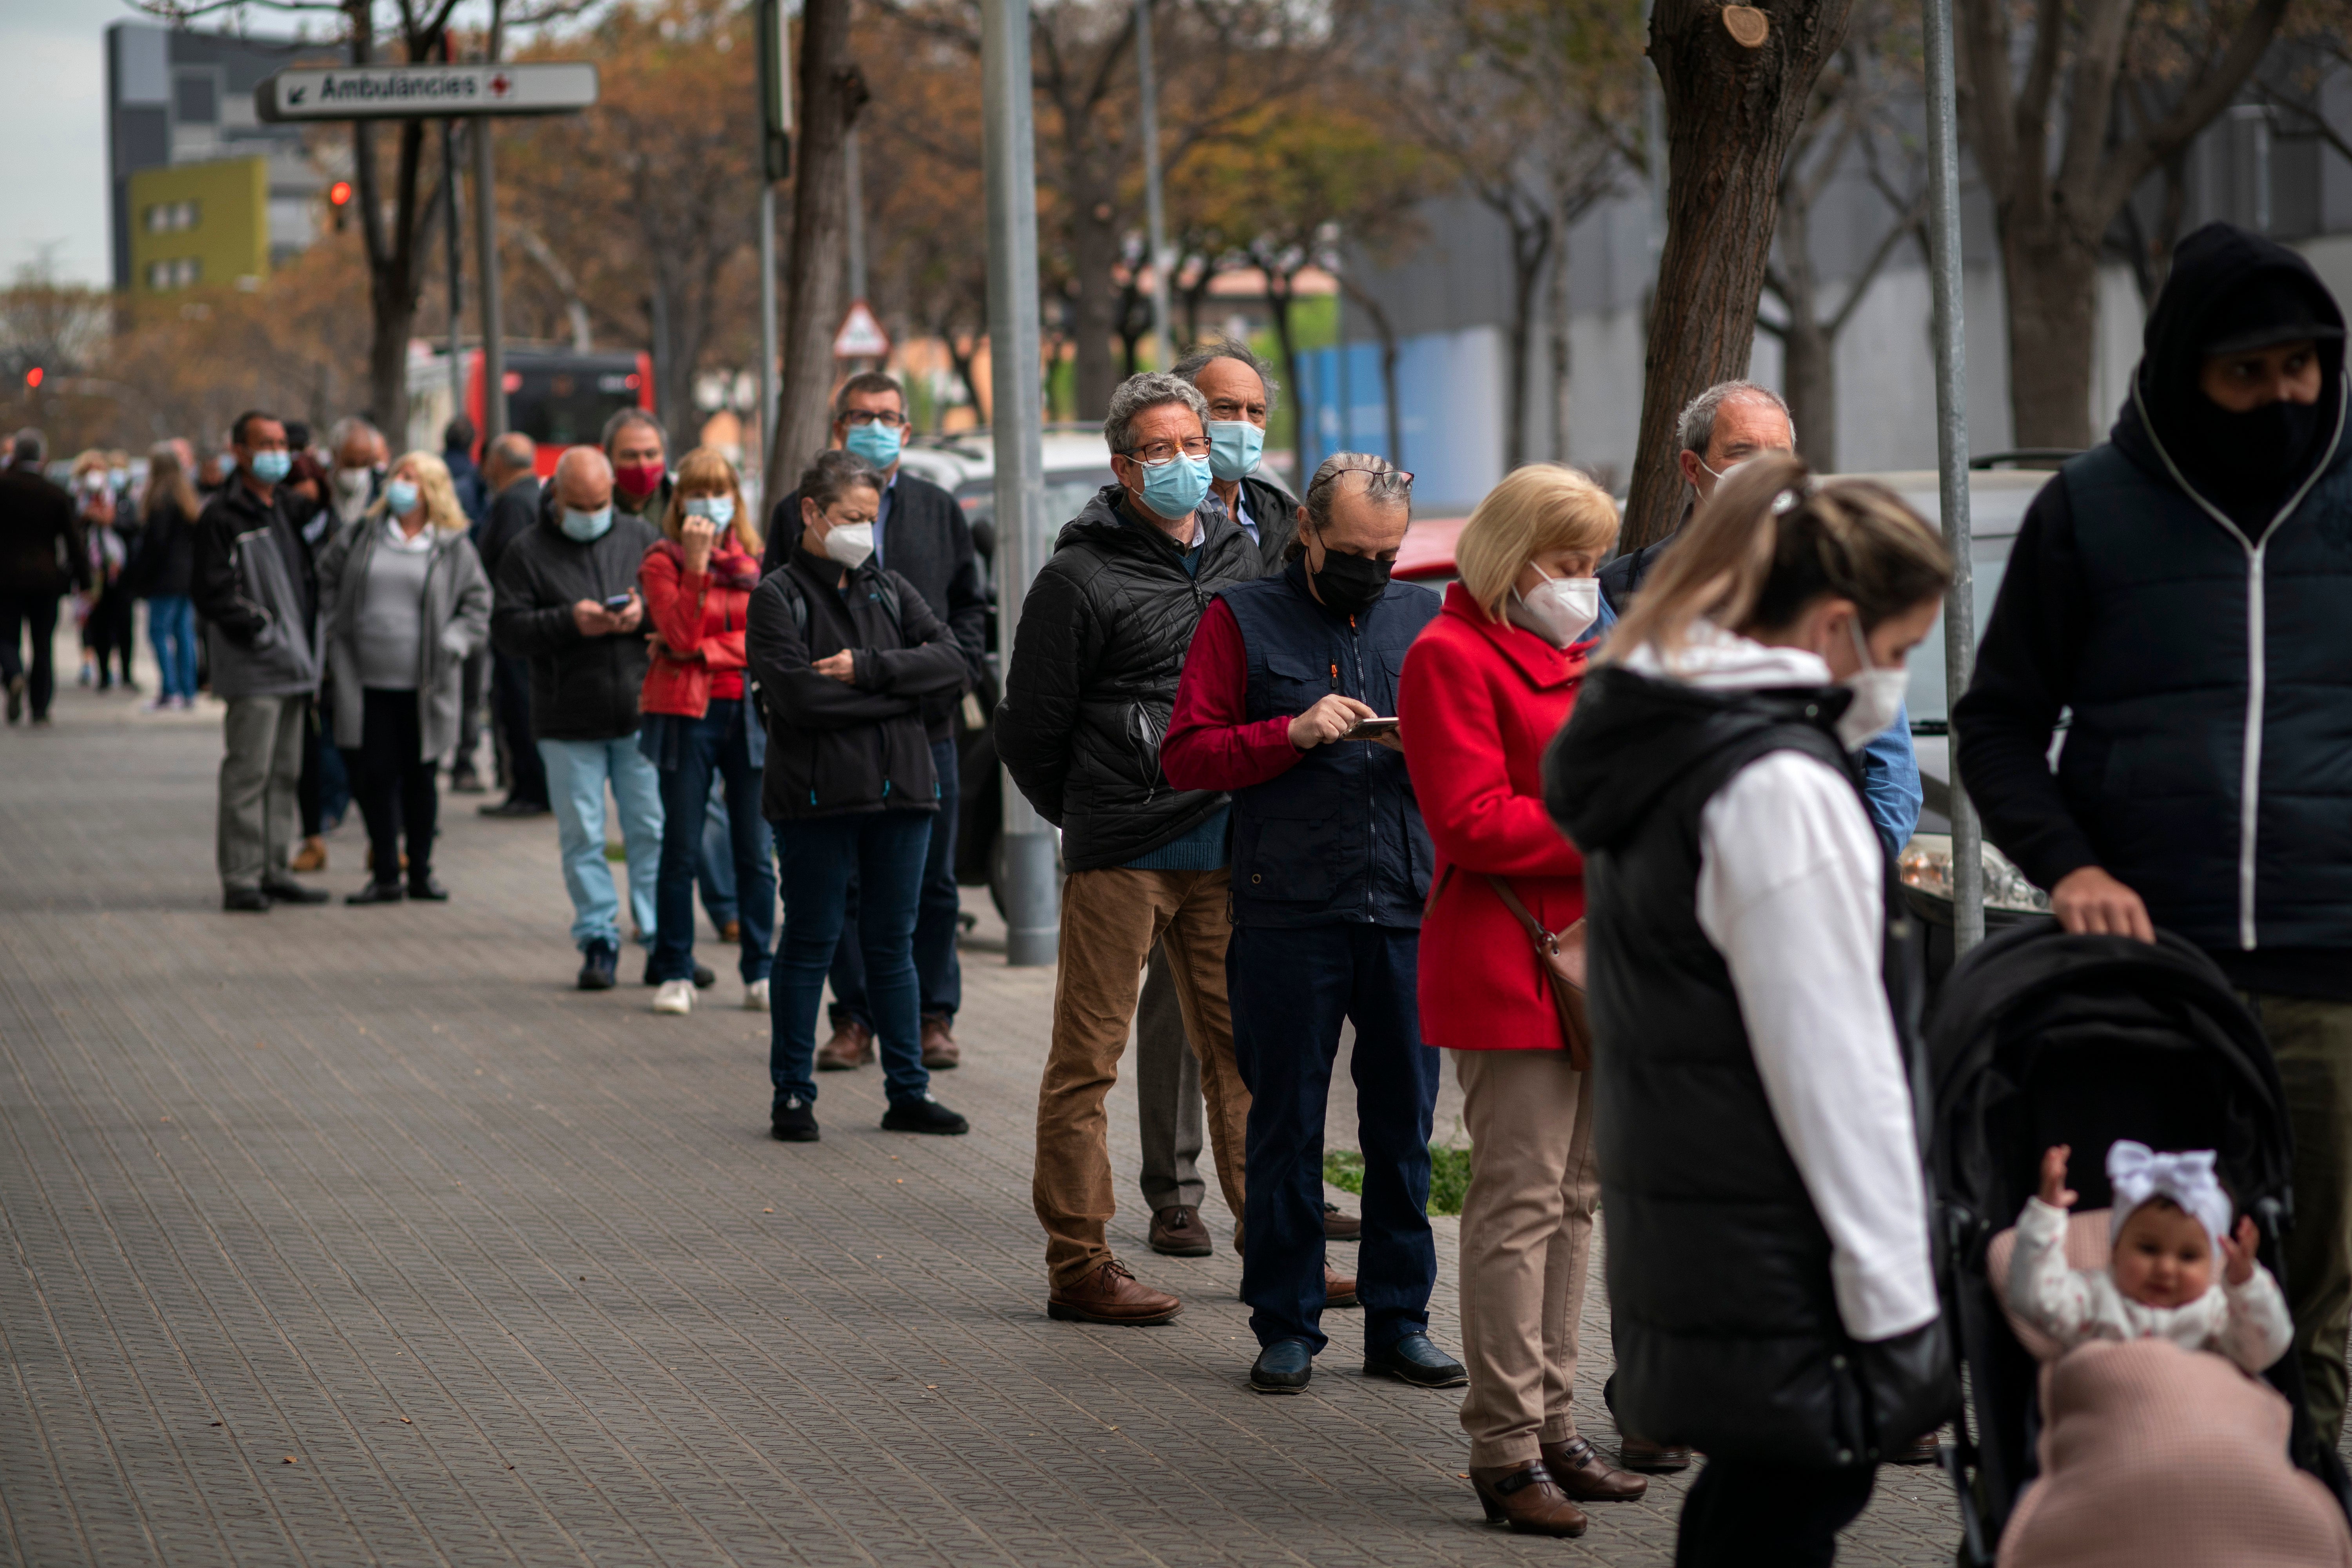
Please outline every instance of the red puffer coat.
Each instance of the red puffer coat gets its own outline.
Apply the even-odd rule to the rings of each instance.
[[[738,547],[730,534],[722,547],[714,550],[703,573],[686,572],[682,547],[665,538],[647,551],[640,573],[649,626],[658,637],[641,692],[640,711],[702,718],[711,699],[740,699],[744,693],[745,620],[750,595],[758,580],[758,560]]]
[[[1510,623],[1493,621],[1457,584],[1448,586],[1442,612],[1419,637],[1405,659],[1398,700],[1401,733],[1414,791],[1436,851],[1437,898],[1424,917],[1419,947],[1418,988],[1423,1040],[1451,1049],[1559,1049],[1565,1045],[1531,941],[1485,879],[1503,875],[1525,905],[1549,931],[1563,929],[1585,911],[1581,857],[1551,823],[1541,797],[1541,759],[1569,714],[1585,671],[1590,642],[1561,650]]]

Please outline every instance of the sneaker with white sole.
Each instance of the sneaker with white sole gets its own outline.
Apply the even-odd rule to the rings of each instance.
[[[771,994],[769,978],[762,978],[747,983],[743,1005],[745,1010],[764,1012],[769,1010]]]
[[[695,991],[693,983],[689,978],[665,982],[660,984],[652,1004],[652,1010],[657,1014],[685,1016],[693,1010]]]

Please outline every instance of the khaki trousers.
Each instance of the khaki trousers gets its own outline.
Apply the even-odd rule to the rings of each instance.
[[[1600,1185],[1593,1149],[1593,1097],[1587,1076],[1574,1071],[1560,1050],[1450,1051],[1465,1100],[1465,1121],[1471,1141],[1471,1178],[1461,1219],[1459,1290],[1464,1351],[1470,1383],[1459,1419],[1472,1444],[1469,1464],[1480,1467],[1515,1465],[1538,1458],[1539,1443],[1563,1441],[1577,1435],[1571,1405],[1581,1309]]]
[[[2294,1144],[2292,1170],[2295,1218],[2284,1244],[2287,1296],[2295,1328],[2294,1351],[2302,1365],[2306,1405],[2323,1444],[2334,1447],[2343,1429],[2347,1400],[2347,1337],[2352,1323],[2352,1003],[2268,994],[2246,995],[2272,1047],[2283,1086]]]
[[[1214,1163],[1226,1202],[1236,1217],[1236,1251],[1244,1201],[1243,1162],[1250,1097],[1234,1066],[1224,963],[1228,937],[1229,871],[1108,868],[1072,873],[1064,885],[1052,1041],[1040,1090],[1033,1200],[1046,1237],[1050,1285],[1070,1287],[1112,1258],[1105,1230],[1115,1211],[1106,1105],[1137,1009],[1140,976],[1155,941],[1165,947],[1187,1037],[1199,1056]]]

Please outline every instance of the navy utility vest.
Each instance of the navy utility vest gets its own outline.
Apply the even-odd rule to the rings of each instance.
[[[2058,765],[2060,785],[2105,869],[2141,894],[2155,922],[2210,950],[2352,949],[2352,458],[2339,432],[2336,450],[2290,511],[2254,540],[2168,478],[2149,472],[2108,443],[2070,461],[2063,469],[2087,601],[2072,692],[2073,720]]]
[[[1273,780],[1234,792],[1232,889],[1234,922],[1244,927],[1282,928],[1358,922],[1418,930],[1435,857],[1401,752],[1365,742],[1334,742],[1308,749],[1297,765]],[[1438,615],[1442,601],[1427,588],[1392,581],[1381,599],[1357,617],[1334,613],[1308,593],[1303,563],[1295,561],[1281,574],[1222,594],[1241,630],[1247,660],[1246,717],[1252,722],[1298,714],[1332,691],[1360,700],[1382,716],[1393,715],[1403,659],[1414,638]]]

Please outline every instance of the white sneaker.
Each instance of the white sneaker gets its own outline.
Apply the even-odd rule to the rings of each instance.
[[[770,1009],[770,981],[766,977],[747,983],[743,1005],[744,1010],[764,1012]]]
[[[651,1008],[656,1014],[685,1016],[691,1012],[694,1002],[694,986],[690,978],[664,982],[657,989]]]

